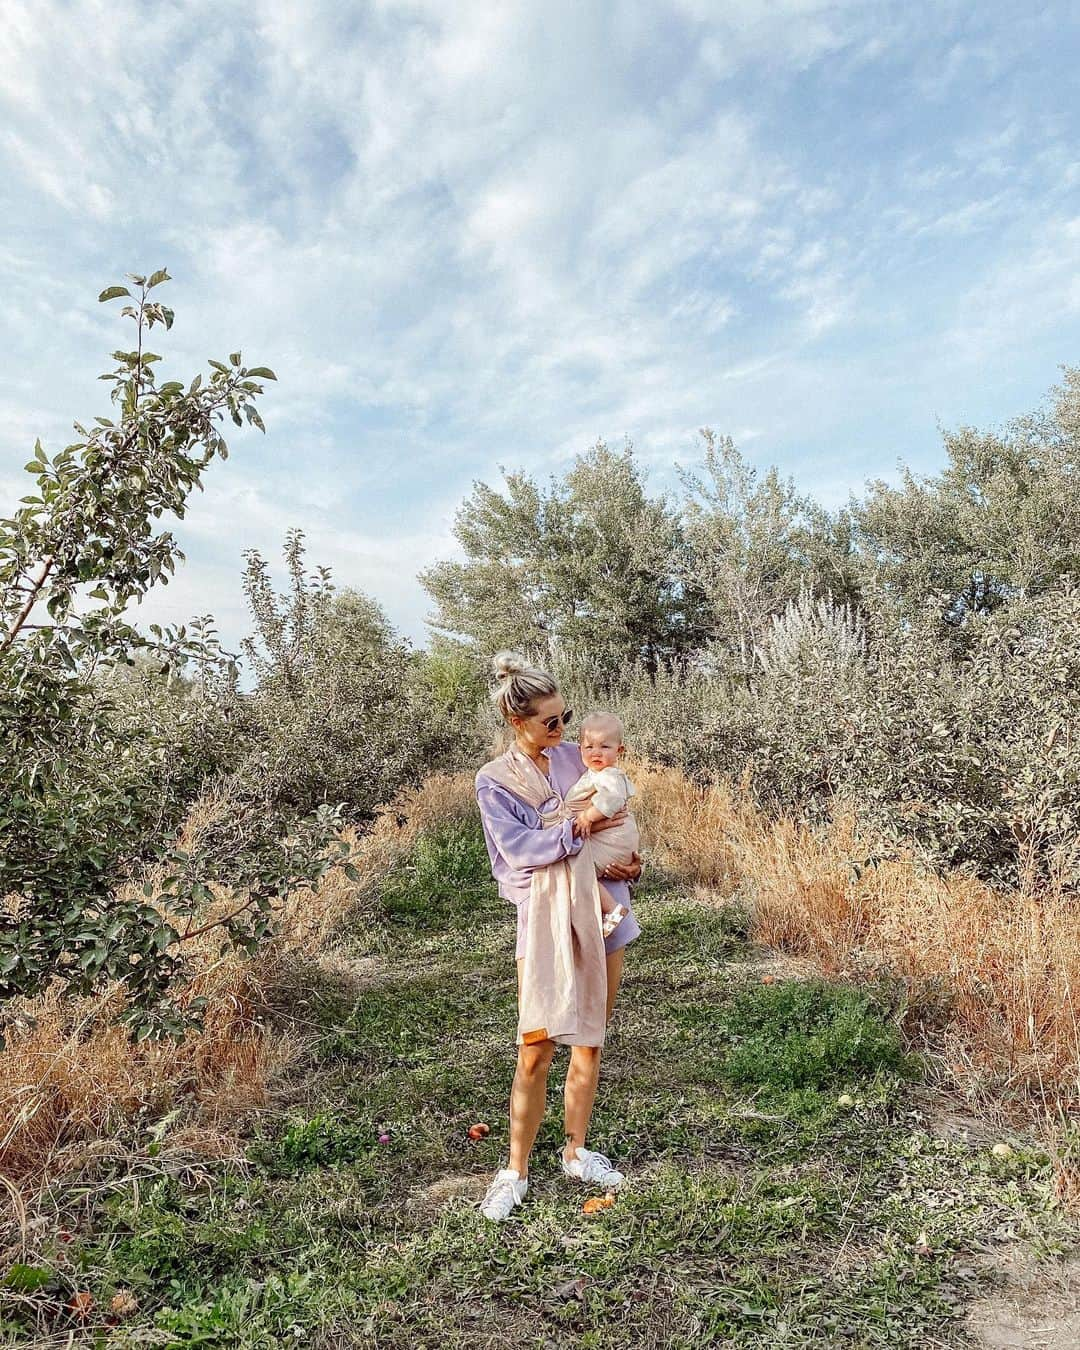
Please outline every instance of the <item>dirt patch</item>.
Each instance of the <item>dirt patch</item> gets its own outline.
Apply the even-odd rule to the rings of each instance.
[[[1080,1257],[1056,1263],[1037,1262],[1032,1256],[1016,1251],[1008,1251],[989,1259],[988,1267],[1003,1284],[999,1291],[975,1303],[968,1312],[967,1327],[975,1345],[991,1350],[1074,1350],[1080,1345]]]
[[[488,1186],[494,1177],[494,1171],[478,1174],[474,1173],[445,1176],[418,1190],[410,1198],[411,1202],[423,1208],[440,1209],[455,1199],[461,1199],[478,1202],[482,1199]]]
[[[919,1086],[912,1090],[913,1103],[922,1114],[928,1131],[939,1138],[975,1145],[989,1145],[1002,1140],[1015,1142],[1012,1133],[1005,1129],[1000,1121],[974,1115],[967,1109],[965,1104],[942,1089]]]

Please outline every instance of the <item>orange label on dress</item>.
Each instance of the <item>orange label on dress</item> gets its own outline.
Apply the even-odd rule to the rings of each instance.
[[[523,1034],[523,1044],[530,1045],[549,1039],[546,1028],[542,1028],[534,1031],[527,1032]]]

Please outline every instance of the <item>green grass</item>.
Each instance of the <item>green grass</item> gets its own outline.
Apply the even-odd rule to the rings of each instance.
[[[642,889],[636,903],[645,933],[629,952],[589,1141],[627,1170],[631,1181],[614,1208],[586,1219],[580,1192],[557,1171],[565,1052],[556,1059],[525,1205],[505,1226],[490,1225],[476,1212],[476,1195],[506,1157],[515,1004],[512,913],[493,891],[479,829],[469,823],[435,832],[381,885],[377,920],[348,935],[356,954],[383,953],[381,979],[352,991],[340,979],[309,991],[305,1014],[323,1020],[285,1111],[266,1118],[250,1138],[248,1163],[197,1185],[175,1177],[102,1189],[91,1224],[42,1276],[44,1284],[4,1311],[6,1343],[41,1342],[127,1346],[516,1347],[702,1346],[941,1346],[962,1344],[962,1310],[979,1288],[971,1252],[1018,1238],[1050,1251],[1066,1242],[1069,1229],[1055,1208],[1051,1161],[1035,1149],[997,1160],[986,1149],[933,1137],[909,1100],[917,1066],[905,1056],[886,998],[822,981],[762,983],[754,967],[742,910],[694,902],[671,877]],[[73,1287],[89,1288],[101,1310],[117,1290],[133,1291],[140,1309],[116,1326],[73,1327],[62,1309]],[[491,1123],[491,1137],[473,1144],[465,1133],[475,1119]]]

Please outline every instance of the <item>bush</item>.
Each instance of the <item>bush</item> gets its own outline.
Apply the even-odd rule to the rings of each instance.
[[[860,821],[893,845],[913,849],[924,865],[943,871],[962,867],[998,885],[1080,886],[1080,761],[1073,751],[1080,729],[1080,589],[1067,587],[984,614],[970,614],[958,630],[943,625],[935,601],[912,618],[902,618],[885,596],[870,597],[862,613],[804,593],[772,625],[758,650],[756,676],[748,689],[721,673],[653,676],[631,671],[606,704],[624,719],[628,747],[649,760],[678,767],[698,781],[748,774],[756,800],[768,810],[794,813],[821,824],[841,799],[855,805]]]
[[[249,551],[243,584],[256,631],[242,646],[257,684],[252,694],[241,701],[242,739],[246,748],[235,778],[238,789],[272,804],[275,810],[306,812],[323,805],[340,805],[355,822],[368,819],[403,786],[418,784],[425,775],[480,755],[480,741],[475,717],[478,683],[470,664],[450,648],[422,655],[396,634],[381,608],[366,595],[351,589],[336,591],[325,567],[305,576],[303,533],[294,529],[287,536],[284,553],[290,580],[287,594],[274,595],[264,559]]]
[[[441,928],[458,921],[466,921],[471,913],[492,903],[495,894],[486,847],[478,818],[467,821],[452,822],[420,835],[411,853],[383,880],[380,896],[383,913],[395,923],[420,928]]]

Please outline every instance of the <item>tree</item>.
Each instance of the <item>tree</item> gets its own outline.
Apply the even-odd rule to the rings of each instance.
[[[959,625],[968,614],[991,612],[1011,599],[1039,596],[1080,571],[1080,369],[1066,369],[1064,385],[1053,391],[1051,406],[1009,423],[1001,434],[964,427],[944,435],[948,464],[939,476],[918,476],[903,466],[901,486],[893,488],[878,479],[868,485],[868,496],[863,504],[853,504],[859,551],[865,570],[901,598],[908,613],[915,611],[928,597],[940,595],[944,619]]]
[[[479,482],[456,515],[455,534],[466,560],[439,562],[419,576],[438,608],[430,623],[438,630],[466,638],[483,656],[503,647],[518,648],[547,663],[579,654],[602,677],[612,678],[628,663],[655,669],[675,662],[696,641],[694,605],[680,582],[678,562],[682,544],[678,521],[664,498],[649,498],[630,446],[616,453],[601,442],[577,459],[564,480],[552,478],[545,489],[523,473],[506,474],[503,493]]]
[[[154,366],[161,358],[144,345],[155,325],[170,330],[174,313],[151,295],[168,277],[165,270],[131,278],[137,293],[118,285],[101,292],[101,302],[126,298],[122,313],[136,324],[136,347],[115,352],[116,368],[100,377],[110,384],[116,419],[96,417],[92,430],[76,423],[77,440],[51,459],[38,441],[27,470],[37,485],[13,517],[0,520],[0,714],[4,733],[0,743],[0,896],[9,897],[0,914],[0,997],[35,994],[54,978],[73,992],[87,992],[101,981],[120,980],[128,993],[125,1018],[138,1036],[181,1031],[185,1017],[163,996],[182,966],[181,943],[203,927],[194,917],[210,902],[209,881],[230,879],[240,888],[241,904],[217,922],[228,940],[248,946],[269,932],[271,898],[289,877],[313,879],[328,862],[329,818],[303,828],[292,846],[247,832],[245,844],[202,858],[172,851],[162,891],[149,888],[142,901],[119,898],[117,884],[140,858],[149,822],[162,807],[153,789],[158,763],[172,752],[167,725],[133,740],[128,722],[100,673],[141,653],[151,654],[161,668],[229,668],[208,619],[143,635],[125,619],[130,606],[171,574],[182,555],[161,517],[184,515],[187,498],[213,459],[228,453],[218,425],[224,415],[263,428],[254,403],[273,371],[242,366],[240,352],[211,365],[209,378],[156,383]],[[182,935],[165,914],[190,916]]]
[[[290,582],[284,595],[274,595],[265,560],[254,550],[247,552],[244,586],[256,631],[242,646],[257,683],[244,712],[248,751],[235,779],[245,793],[264,796],[273,810],[311,811],[322,805],[342,804],[354,819],[369,816],[405,782],[418,779],[429,765],[428,746],[430,735],[426,711],[418,699],[420,658],[395,632],[378,604],[357,590],[336,591],[326,567],[306,576],[303,533],[292,529],[283,548]]]
[[[682,472],[687,550],[686,583],[702,595],[708,634],[717,652],[746,681],[752,676],[755,649],[760,645],[771,621],[805,590],[813,594],[829,594],[842,603],[850,599],[851,585],[847,523],[843,514],[834,519],[770,467],[760,482],[757,471],[747,464],[729,437],[718,438],[710,429],[703,429],[704,451],[703,473]]]

